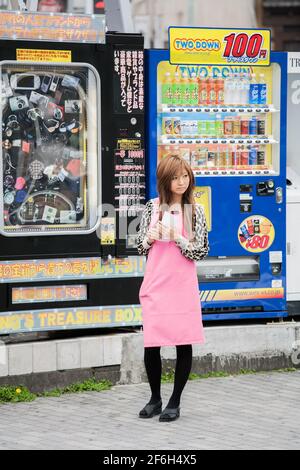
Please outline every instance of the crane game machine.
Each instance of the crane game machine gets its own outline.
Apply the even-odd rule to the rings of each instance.
[[[144,56],[142,35],[105,33],[104,16],[3,12],[0,31],[1,120],[0,209],[0,334],[59,329],[88,328],[139,324],[139,311],[134,308],[140,281],[137,273],[143,271],[134,246],[133,236],[128,236],[127,224],[137,216],[144,199],[144,95],[143,84]],[[123,232],[118,231],[121,224]]]
[[[148,189],[147,199],[157,197],[156,182],[156,166],[162,159],[175,154],[186,160],[192,167],[195,179],[195,200],[204,207],[208,226],[210,247],[209,257],[197,264],[200,295],[205,320],[282,317],[286,316],[286,295],[285,291],[286,269],[285,233],[286,219],[285,199],[286,157],[286,78],[287,56],[283,53],[270,53],[270,32],[266,30],[232,30],[197,28],[182,28],[170,27],[169,32],[170,50],[147,50],[147,122],[149,130],[147,143]]]

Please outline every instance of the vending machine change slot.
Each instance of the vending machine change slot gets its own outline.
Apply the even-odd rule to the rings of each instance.
[[[271,196],[275,195],[275,184],[273,180],[269,180],[264,182],[259,182],[257,185],[257,195],[260,196]]]

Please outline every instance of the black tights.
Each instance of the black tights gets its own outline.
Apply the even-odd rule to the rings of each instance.
[[[174,388],[167,407],[170,408],[175,408],[179,406],[182,392],[190,374],[192,363],[192,345],[181,345],[176,347],[177,353],[177,357],[175,373]],[[145,366],[152,394],[150,402],[152,404],[158,402],[161,398],[161,376],[162,368],[160,352],[160,347],[148,347],[150,348],[145,348],[144,355]]]

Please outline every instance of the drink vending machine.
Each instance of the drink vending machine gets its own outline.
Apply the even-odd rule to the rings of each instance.
[[[0,334],[58,329],[116,326],[141,323],[133,307],[138,296],[140,277],[137,272],[144,272],[135,247],[134,233],[128,236],[128,226],[140,211],[145,199],[144,150],[144,62],[143,37],[138,34],[106,33],[105,44],[4,40],[0,41],[1,104],[0,223]]]
[[[147,84],[147,167],[147,199],[157,197],[156,182],[156,167],[161,160],[169,155],[179,155],[191,165],[195,179],[195,200],[204,206],[209,231],[210,253],[208,258],[197,264],[204,320],[282,317],[286,316],[286,251],[285,247],[286,203],[286,78],[287,58],[284,53],[271,53],[271,65],[267,67],[225,65],[221,66],[197,65],[170,65],[168,50],[151,50],[146,52]]]

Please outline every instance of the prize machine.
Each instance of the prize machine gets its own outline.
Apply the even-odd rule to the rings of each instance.
[[[166,50],[148,50],[146,54],[147,124],[149,128],[146,159],[149,172],[147,176],[147,199],[157,197],[156,182],[156,168],[161,159],[175,154],[186,160],[192,167],[195,178],[195,200],[204,206],[209,233],[210,252],[206,259],[197,263],[200,296],[205,320],[283,317],[287,315],[285,287],[286,270],[285,227],[286,222],[285,197],[286,162],[286,67],[287,59],[284,53],[271,53],[271,64],[267,67],[224,65],[197,65],[170,64],[170,53]]]
[[[144,203],[144,142],[143,37],[137,34],[106,33],[105,44],[0,40],[1,104],[0,108],[2,141],[0,175],[0,334],[29,331],[126,325],[124,318],[114,316],[116,308],[134,304],[138,294],[140,279],[129,275],[131,271],[127,265],[122,270],[122,259],[137,259],[134,241],[128,235],[128,226]],[[123,236],[119,236],[121,224]]]

